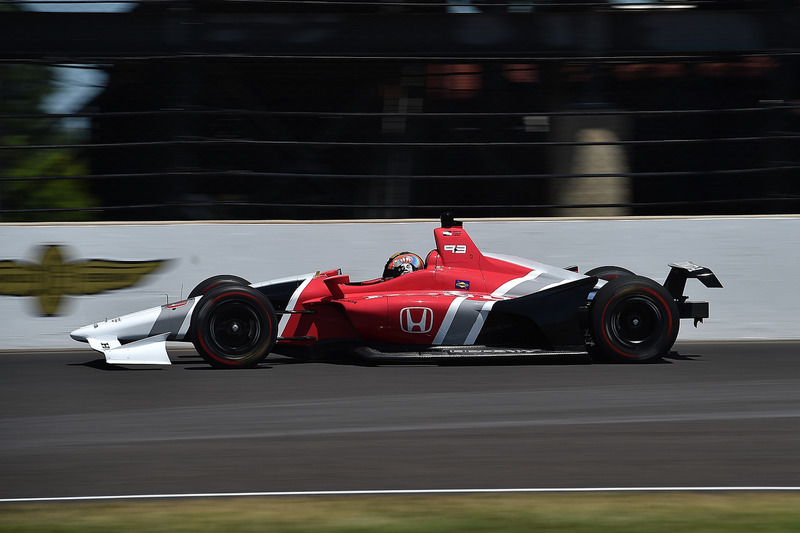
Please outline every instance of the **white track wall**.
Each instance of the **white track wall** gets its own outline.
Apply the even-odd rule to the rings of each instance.
[[[397,251],[410,250],[424,256],[433,246],[433,229],[439,225],[436,221],[410,222],[153,224],[131,225],[0,225],[0,337],[0,350],[71,348],[86,347],[69,339],[68,333],[77,327],[185,297],[197,282],[216,274],[236,274],[254,282],[340,267],[355,280],[378,277],[388,256]],[[688,281],[686,293],[692,299],[710,301],[711,317],[695,330],[690,321],[683,321],[679,340],[800,339],[800,304],[798,297],[797,266],[800,262],[800,217],[761,218],[633,219],[562,219],[466,221],[465,226],[482,251],[522,256],[558,266],[579,265],[581,272],[600,265],[619,265],[662,282],[668,272],[667,263],[687,260],[712,268],[726,288],[707,289],[694,279]],[[40,293],[57,293],[64,289],[48,290],[48,279],[59,267],[41,267],[41,247],[58,244],[64,265],[96,258],[113,261],[170,261],[132,287],[91,295],[64,295],[56,316],[42,316],[39,296],[8,296],[14,272],[26,272]]]

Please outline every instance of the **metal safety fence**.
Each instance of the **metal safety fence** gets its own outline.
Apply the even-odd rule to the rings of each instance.
[[[676,38],[669,50],[631,49],[610,30],[627,27],[645,37],[642,24],[674,24],[664,2],[634,5],[665,8],[644,19],[632,19],[609,3],[535,4],[458,4],[477,13],[454,13],[454,4],[402,4],[405,9],[437,7],[451,12],[443,16],[420,10],[412,19],[362,14],[366,7],[388,9],[396,3],[326,2],[278,2],[285,9],[310,8],[290,38],[314,38],[320,7],[342,9],[332,27],[362,28],[363,36],[316,41],[299,53],[283,39],[274,52],[252,49],[247,18],[255,13],[274,24],[272,10],[277,2],[142,2],[114,15],[122,26],[145,10],[145,20],[167,29],[165,44],[189,17],[203,32],[186,38],[182,49],[140,49],[144,35],[130,47],[108,36],[108,51],[100,56],[53,42],[53,53],[6,49],[0,58],[0,218],[3,222],[66,220],[292,219],[434,217],[446,209],[464,216],[643,216],[796,213],[800,207],[800,96],[798,54],[792,31],[742,51],[738,42],[679,48],[693,37]],[[390,53],[372,28],[419,21],[428,29],[453,29],[451,16],[474,30],[459,38],[467,53],[454,53],[446,36],[421,34],[419,48],[400,47]],[[683,4],[737,24],[758,12],[777,29],[793,24],[797,8],[784,2],[726,6],[699,2]],[[559,46],[501,40],[545,14],[566,28],[551,40]],[[602,43],[587,39],[576,49],[567,42],[570,24],[594,30]],[[191,48],[221,31],[223,20],[227,49]],[[351,48],[332,53],[324,48],[345,39]],[[38,15],[26,10],[24,20],[35,25]],[[15,1],[9,14],[28,9]]]

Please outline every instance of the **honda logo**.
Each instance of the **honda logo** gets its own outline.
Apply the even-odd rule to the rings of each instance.
[[[400,322],[402,331],[408,333],[419,333],[424,334],[430,332],[433,326],[433,312],[430,308],[422,307],[407,307],[400,310]]]

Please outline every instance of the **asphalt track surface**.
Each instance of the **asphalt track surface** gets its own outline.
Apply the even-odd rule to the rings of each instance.
[[[658,365],[595,364],[583,357],[542,357],[523,364],[363,365],[354,362],[304,363],[273,355],[256,370],[211,370],[192,351],[172,352],[173,367],[108,367],[99,355],[88,351],[0,354],[0,498],[25,498],[153,494],[287,491],[515,488],[800,486],[800,342],[768,343],[676,344],[677,352]]]

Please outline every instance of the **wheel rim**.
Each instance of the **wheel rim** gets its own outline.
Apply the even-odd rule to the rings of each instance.
[[[258,312],[249,304],[239,301],[229,301],[219,304],[210,318],[209,327],[210,341],[217,346],[220,351],[233,358],[237,356],[246,356],[260,343],[261,335],[261,322]]]
[[[621,345],[631,349],[644,349],[650,346],[661,337],[661,327],[663,323],[663,312],[656,302],[646,297],[638,296],[625,299],[616,306],[609,322],[609,327],[612,338],[616,339]]]

